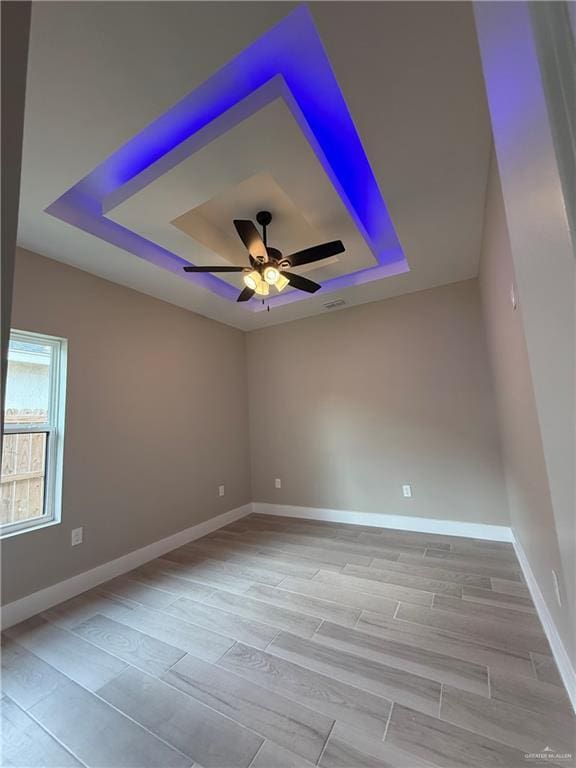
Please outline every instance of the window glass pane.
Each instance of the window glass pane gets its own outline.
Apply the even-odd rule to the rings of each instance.
[[[5,424],[47,423],[49,416],[50,388],[50,367],[52,363],[52,347],[38,342],[16,340],[12,339],[9,344],[5,412]]]
[[[41,517],[44,513],[44,499],[47,443],[48,434],[44,432],[26,432],[20,433],[4,434],[3,441],[2,463],[0,485],[0,525],[5,525]]]

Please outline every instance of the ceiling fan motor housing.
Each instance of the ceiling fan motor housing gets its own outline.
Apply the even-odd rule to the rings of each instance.
[[[278,249],[270,247],[267,247],[268,256],[271,261],[276,262],[281,262],[282,258],[282,254]]]

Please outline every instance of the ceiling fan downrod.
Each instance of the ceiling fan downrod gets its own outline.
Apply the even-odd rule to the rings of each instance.
[[[267,228],[272,220],[272,214],[268,211],[261,211],[257,213],[256,218],[257,223],[260,224],[263,230],[263,235],[262,237],[265,247],[267,247]]]

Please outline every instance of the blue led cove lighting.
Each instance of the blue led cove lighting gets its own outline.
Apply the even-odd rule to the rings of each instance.
[[[150,262],[175,273],[182,279],[192,281],[231,301],[236,301],[238,290],[214,275],[207,273],[184,273],[182,268],[190,262],[107,217],[105,213],[275,99],[283,98],[377,261],[377,265],[325,281],[323,291],[336,290],[408,271],[408,266],[386,206],[308,8],[300,6],[192,92],[120,148],[50,205],[46,212]],[[270,305],[286,304],[307,297],[296,291],[288,291],[269,300]],[[254,310],[260,309],[258,302],[248,302],[244,307]]]

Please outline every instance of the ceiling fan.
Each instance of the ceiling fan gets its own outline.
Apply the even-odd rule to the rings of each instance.
[[[239,236],[248,252],[251,267],[231,266],[184,266],[184,272],[230,272],[244,273],[245,287],[238,296],[237,302],[247,301],[255,295],[264,297],[269,295],[270,286],[275,286],[278,291],[282,291],[287,285],[312,294],[321,288],[319,284],[286,270],[290,268],[322,260],[341,253],[346,249],[340,240],[320,244],[285,256],[278,250],[267,245],[267,228],[273,219],[269,211],[260,211],[255,218],[262,228],[262,237],[251,220],[234,220],[234,225]]]

